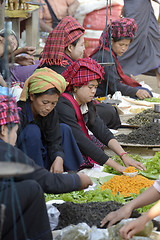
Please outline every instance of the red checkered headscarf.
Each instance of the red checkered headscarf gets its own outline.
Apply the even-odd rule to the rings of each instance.
[[[61,65],[63,66],[67,63],[64,61],[64,57],[65,47],[72,43],[79,38],[84,34],[85,30],[77,21],[77,20],[70,16],[66,16],[68,17],[63,18],[60,22],[56,27],[56,28],[52,30],[49,35],[46,42],[42,55],[39,66],[41,66],[45,63],[51,65]]]
[[[82,86],[88,84],[88,82],[93,80],[97,80],[99,79],[100,81],[104,79],[104,71],[102,67],[94,60],[88,57],[88,58],[79,59],[72,63],[62,74],[63,76],[69,84],[67,88],[68,91],[72,91],[74,85],[75,86]]]
[[[21,109],[17,107],[17,105],[16,101],[14,97],[12,97],[5,95],[0,95],[0,126],[3,125],[9,124],[12,123],[18,124],[19,122],[18,108],[19,109]]]
[[[132,39],[134,38],[137,31],[137,25],[134,19],[128,18],[121,18],[121,19],[113,21],[111,26],[111,24],[110,23],[107,27],[107,31],[106,32],[106,28],[103,32],[100,38],[100,45],[102,46],[104,43],[105,41],[105,46],[109,46],[109,41],[112,37],[115,42],[124,39]],[[111,34],[111,38],[110,36]]]

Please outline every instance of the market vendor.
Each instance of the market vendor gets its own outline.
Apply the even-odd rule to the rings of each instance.
[[[85,30],[73,17],[67,16],[61,20],[61,21],[57,26],[49,35],[46,42],[40,61],[39,67],[47,67],[61,74],[68,66],[79,58],[83,58],[85,48],[84,43],[84,34]],[[97,113],[102,112],[101,117],[105,123],[109,128],[116,129],[121,125],[121,123],[118,112],[116,108],[110,104],[100,103],[96,105]]]
[[[103,150],[97,146],[101,143],[95,144],[96,140],[108,146],[115,153],[120,156],[126,166],[134,166],[139,169],[145,169],[144,165],[139,162],[132,160],[119,144],[111,132],[97,114],[95,110],[94,102],[92,101],[96,92],[99,82],[103,81],[104,72],[102,67],[94,60],[90,58],[85,58],[83,59],[79,59],[71,64],[63,73],[63,75],[67,82],[69,82],[67,89],[70,93],[63,93],[58,102],[56,108],[58,112],[59,118],[61,123],[68,124],[71,128],[74,136],[81,152],[88,162],[92,162],[93,161],[101,165],[106,164],[116,169],[117,171],[122,173],[126,168],[116,163],[115,161],[105,154]],[[88,132],[88,128],[92,132],[94,143],[91,139],[91,137]]]
[[[92,183],[89,177],[82,173],[74,174],[54,174],[35,164],[34,161],[27,156],[21,151],[14,146],[16,141],[19,119],[17,105],[14,97],[0,94],[0,99],[0,161],[2,165],[5,162],[13,162],[26,164],[32,167],[34,171],[30,173],[19,176],[16,175],[15,178],[6,178],[0,179],[0,191],[1,197],[0,202],[1,216],[2,218],[3,208],[4,206],[4,216],[3,227],[1,233],[1,237],[3,240],[14,239],[20,240],[25,239],[32,239],[51,240],[52,236],[44,197],[44,192],[49,193],[61,193],[84,189],[88,187]],[[19,174],[18,168],[15,172]],[[8,167],[7,174],[10,172]],[[2,175],[5,176],[3,171]]]
[[[135,34],[136,36],[137,27],[136,23],[134,19],[123,18],[119,20],[114,21],[107,26],[107,31],[105,28],[99,41],[99,46],[95,49],[91,55],[91,57],[99,62],[112,62],[116,65],[108,66],[104,66],[105,75],[104,76],[104,80],[99,85],[97,89],[96,96],[101,97],[105,96],[109,94],[113,95],[116,91],[120,91],[124,96],[130,96],[128,97],[143,99],[153,97],[152,93],[146,88],[143,88],[139,83],[129,76],[124,74],[120,65],[118,61],[117,56],[121,56],[128,49],[129,45],[134,40]]]
[[[135,220],[128,223],[123,226],[120,230],[120,234],[123,239],[127,240],[131,239],[134,235],[144,229],[146,223],[158,216],[160,215],[160,201],[157,200],[160,200],[160,177],[159,175],[159,179],[155,181],[153,185],[149,188],[146,190],[136,198],[131,201],[116,211],[112,212],[109,213],[101,222],[101,227],[102,227],[107,223],[108,223],[108,227],[123,219],[129,218],[130,217],[133,210],[136,209],[140,208],[147,205],[154,203],[158,201],[147,213],[145,213]]]
[[[60,94],[64,92],[68,83],[65,81],[64,77],[52,70],[46,67],[36,70],[25,83],[20,97],[20,101],[18,101],[18,106],[22,109],[20,113],[20,124],[18,132],[17,146],[31,158],[39,165],[55,173],[61,173],[65,171],[76,171],[84,161],[81,153],[78,147],[71,131],[70,127],[63,124],[59,125],[59,121],[57,112],[55,109],[55,107],[59,98]]]

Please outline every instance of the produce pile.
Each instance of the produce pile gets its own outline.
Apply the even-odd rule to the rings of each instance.
[[[95,226],[99,228],[101,220],[109,213],[118,209],[123,205],[114,201],[110,201],[106,202],[101,202],[81,203],[82,204],[68,202],[61,204],[53,204],[60,212],[59,221],[58,225],[55,230],[59,230],[72,224],[76,225],[83,222],[87,223],[90,227]],[[140,212],[139,214],[135,209],[131,214],[130,218],[136,218],[140,216]],[[153,221],[154,227],[156,227],[158,231],[159,229],[160,231],[160,223],[156,221]],[[107,226],[106,224],[103,228],[104,228],[108,227]]]
[[[152,109],[147,109],[140,113],[135,115],[135,116],[127,120],[127,122],[128,124],[142,126],[146,124],[151,123],[153,122],[153,118],[158,118],[159,120],[160,116],[160,113],[153,112],[155,111]]]
[[[102,190],[110,189],[114,195],[118,193],[119,194],[124,196],[125,197],[129,197],[131,193],[134,194],[139,194],[141,189],[143,188],[147,188],[153,185],[154,181],[152,180],[147,179],[147,178],[140,175],[137,175],[133,177],[125,176],[124,175],[118,176],[116,175],[113,177],[108,181],[102,184],[101,187]]]
[[[67,224],[76,224],[84,222],[88,224],[90,227],[95,226],[100,227],[100,222],[109,212],[114,211],[118,209],[123,205],[119,203],[111,201],[107,201],[109,202],[101,202],[81,203],[82,204],[68,202],[61,204],[54,204],[54,205],[60,212],[59,223],[56,229],[61,229],[69,225]],[[139,217],[140,215],[137,211],[133,211],[131,217]],[[106,226],[103,227],[106,228]]]
[[[158,123],[149,123],[151,124],[147,124],[137,129],[134,129],[131,133],[127,134],[129,135],[121,134],[117,136],[116,137],[116,138],[119,142],[131,144],[151,145],[160,145],[160,124]]]

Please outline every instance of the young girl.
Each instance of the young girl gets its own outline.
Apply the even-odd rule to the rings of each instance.
[[[55,29],[50,33],[48,37],[44,48],[40,62],[39,67],[43,67],[46,66],[57,72],[61,74],[68,66],[79,58],[83,58],[84,50],[85,50],[84,43],[84,33],[85,29],[77,22],[77,20],[69,16],[62,19]],[[98,113],[103,111],[103,114],[101,116],[106,125],[111,128],[118,128],[121,124],[119,116],[116,108],[109,104],[97,104],[96,108]]]
[[[93,161],[92,160],[101,165],[106,164],[114,168],[119,172],[123,172],[125,168],[115,162],[104,153],[96,144],[92,142],[88,133],[88,128],[94,136],[118,155],[121,157],[126,167],[130,165],[140,169],[145,169],[142,164],[131,159],[128,155],[119,144],[110,131],[96,113],[94,104],[92,101],[96,92],[99,82],[103,80],[104,72],[100,65],[94,60],[90,58],[86,58],[84,59],[79,59],[70,65],[62,74],[69,83],[67,89],[70,93],[66,93],[61,96],[57,104],[56,109],[58,111],[60,122],[68,124],[71,128],[74,136],[81,152],[89,161]]]
[[[99,96],[105,96],[109,94],[113,95],[116,91],[120,91],[124,96],[129,96],[133,98],[138,98],[140,99],[149,98],[154,95],[147,89],[142,88],[140,84],[130,77],[124,74],[118,61],[117,56],[122,56],[127,49],[128,49],[129,45],[134,38],[137,30],[137,26],[135,20],[131,19],[123,18],[124,19],[117,20],[112,22],[112,25],[108,25],[107,30],[104,30],[101,36],[100,41],[99,47],[91,54],[91,57],[99,62],[102,62],[102,58],[104,62],[112,62],[116,65],[110,66],[104,66],[105,75],[104,78],[105,79],[98,87],[96,95]]]

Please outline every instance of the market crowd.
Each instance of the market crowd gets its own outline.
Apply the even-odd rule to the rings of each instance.
[[[51,17],[44,25],[44,17],[41,12],[41,29],[45,29],[47,23],[48,36],[43,50],[39,60],[35,61],[33,56],[36,50],[33,46],[20,48],[15,32],[11,31],[6,40],[5,28],[0,31],[0,139],[0,161],[17,162],[30,165],[33,170],[29,173],[0,179],[1,204],[6,204],[5,215],[1,235],[4,240],[14,239],[15,229],[18,234],[17,239],[52,239],[52,236],[45,203],[44,193],[64,193],[87,188],[92,182],[88,176],[78,171],[87,168],[91,168],[96,164],[103,166],[104,164],[113,168],[121,174],[129,166],[146,171],[144,165],[137,161],[133,160],[117,141],[110,129],[119,129],[121,122],[117,109],[113,105],[98,102],[95,97],[103,97],[107,94],[114,95],[116,91],[120,91],[122,95],[140,99],[151,98],[153,93],[135,80],[131,72],[124,72],[121,63],[126,52],[130,55],[123,66],[127,66],[132,61],[132,66],[136,68],[136,55],[130,53],[135,51],[140,54],[142,41],[139,31],[138,20],[129,15],[131,1],[124,1],[124,17],[110,23],[103,32],[99,40],[99,45],[90,56],[84,56],[85,51],[84,38],[85,29],[71,16],[77,6],[77,1],[69,1],[69,7],[64,9],[62,16],[57,9],[52,9],[48,0],[46,0],[48,8],[44,12]],[[101,221],[101,227],[108,221],[110,226],[123,218],[129,217],[133,209],[157,201],[160,197],[159,179],[154,185],[138,197],[117,211],[109,214]],[[154,70],[156,74],[159,87],[159,58],[160,42],[154,40],[160,35],[150,2],[148,0],[146,8],[150,10],[152,19],[149,21],[155,22],[155,30],[150,25],[148,31],[155,31],[158,35],[149,34],[150,41],[143,41],[148,52],[152,46],[154,52],[150,61],[154,64],[145,71]],[[147,213],[120,230],[121,236],[125,239],[130,239],[145,223],[159,214],[159,203]],[[104,152],[105,145],[123,160],[124,166],[120,165]],[[15,61],[19,65],[8,67],[5,61],[7,55],[9,62]],[[12,195],[19,198],[14,211],[12,211],[13,206]],[[142,67],[137,74],[144,73],[144,68],[149,64],[142,60]],[[106,62],[114,61],[112,66],[105,65],[101,67],[102,58]],[[135,48],[140,44],[139,51]]]

